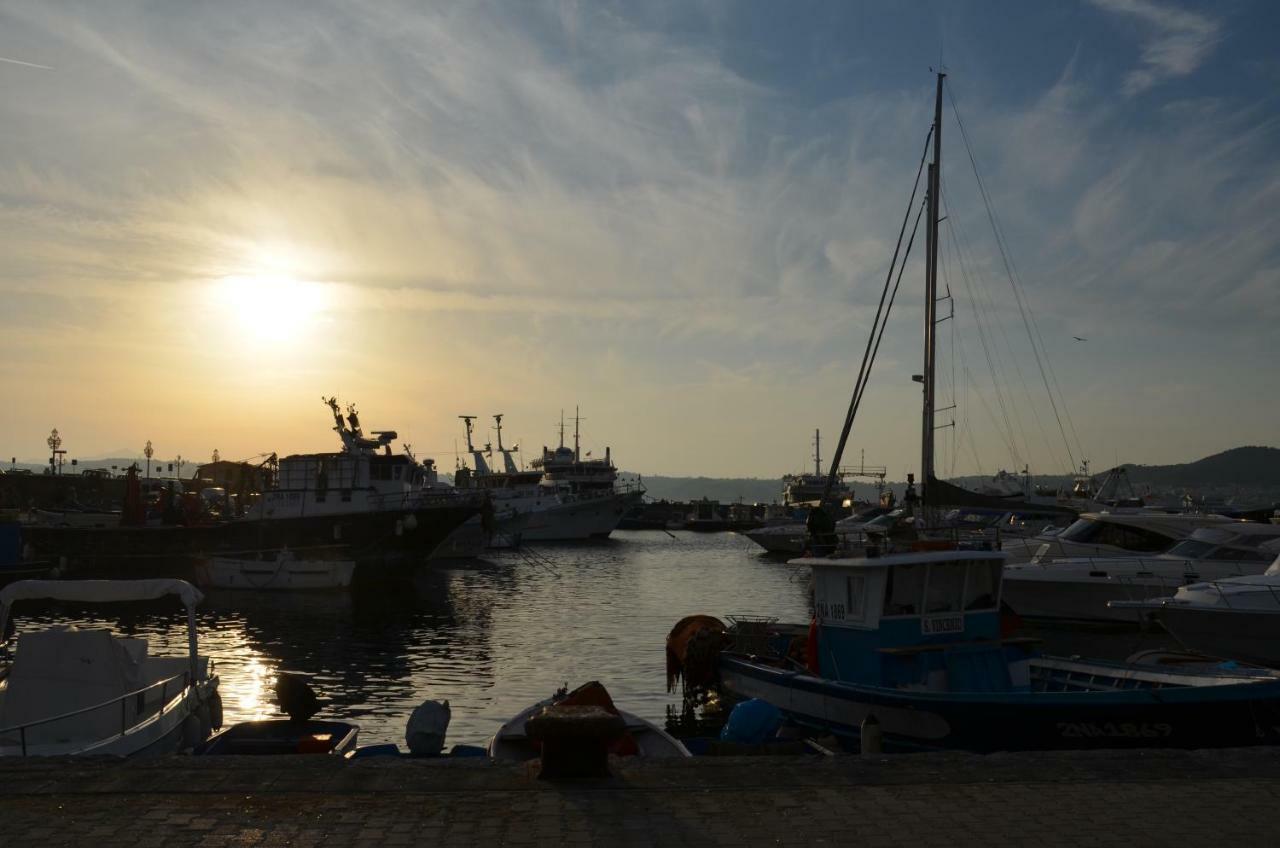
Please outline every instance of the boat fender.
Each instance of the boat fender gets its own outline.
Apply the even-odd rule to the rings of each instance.
[[[415,515],[411,513],[404,516],[403,523],[405,530],[412,531],[416,529],[418,525],[418,522]]]
[[[221,696],[216,690],[208,701],[210,724],[213,729],[220,729],[223,725],[223,706]]]
[[[820,666],[818,645],[819,631],[817,617],[811,619],[806,642],[805,661],[807,670],[816,676],[820,676]]]
[[[193,749],[202,743],[206,737],[202,737],[201,721],[195,712],[187,715],[182,724],[182,745],[184,749]]]
[[[404,531],[404,522],[398,518],[395,523],[394,530],[394,535],[398,537],[402,536]]]
[[[860,752],[863,757],[876,756],[882,754],[882,737],[880,724],[873,714],[868,714],[861,724],[860,733]]]

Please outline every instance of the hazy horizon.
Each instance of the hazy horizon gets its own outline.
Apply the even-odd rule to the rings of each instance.
[[[94,457],[152,440],[158,461],[336,450],[324,394],[357,404],[366,430],[391,429],[447,471],[463,431],[457,415],[505,413],[504,438],[531,456],[556,441],[559,416],[581,406],[584,449],[652,474],[767,478],[811,467],[813,429],[822,428],[825,459],[838,434],[932,113],[933,77],[940,55],[1060,394],[1060,427],[1049,404],[949,103],[944,128],[943,286],[955,294],[956,320],[943,324],[941,423],[939,469],[947,477],[1023,467],[1043,475],[1069,473],[1072,462],[1180,464],[1243,445],[1275,445],[1280,398],[1271,387],[1280,309],[1279,65],[1273,43],[1280,7],[1258,0],[1223,6],[1159,0],[916,3],[469,4],[352,3],[0,3],[0,244],[8,261],[0,272],[0,457],[41,457],[53,426],[72,457]],[[893,480],[918,470],[921,253],[917,242],[846,459],[887,466]]]

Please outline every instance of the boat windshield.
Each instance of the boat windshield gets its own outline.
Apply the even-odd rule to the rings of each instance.
[[[1080,518],[1059,535],[1060,539],[1067,542],[1114,546],[1126,550],[1153,553],[1163,551],[1169,548],[1172,540],[1163,534],[1150,529],[1112,521],[1087,518]]]
[[[1186,559],[1197,559],[1202,558],[1205,554],[1217,546],[1201,541],[1188,539],[1180,542],[1171,548],[1168,552],[1169,556]]]

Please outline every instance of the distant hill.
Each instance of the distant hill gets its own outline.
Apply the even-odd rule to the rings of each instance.
[[[1177,465],[1157,466],[1127,465],[1129,477],[1136,484],[1148,484],[1154,486],[1201,488],[1218,487],[1280,487],[1280,449],[1260,446],[1248,446],[1231,449],[1193,462]]]

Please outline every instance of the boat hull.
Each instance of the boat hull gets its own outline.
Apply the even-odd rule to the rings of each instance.
[[[355,561],[313,560],[262,561],[222,557],[211,557],[196,565],[197,583],[205,588],[268,591],[315,591],[347,589],[350,585],[356,566]]]
[[[346,546],[358,563],[382,564],[390,560],[423,561],[449,534],[479,511],[476,505],[462,504],[402,509],[263,519],[242,519],[204,526],[166,526],[87,528],[24,526],[22,539],[29,548],[28,557],[57,561],[66,576],[171,576],[175,560],[288,548],[297,551],[318,547]]]
[[[929,693],[847,684],[756,663],[740,657],[721,656],[719,667],[722,686],[737,698],[759,698],[773,704],[795,723],[857,741],[863,720],[872,715],[879,722],[885,747],[900,750],[961,750],[981,753],[1008,750],[1174,747],[1183,748],[1230,747],[1280,743],[1280,679],[1209,687],[1195,686],[1149,690],[1139,689],[1103,692],[1024,692]]]
[[[620,493],[596,498],[577,499],[528,513],[527,522],[521,533],[521,542],[581,541],[607,538],[618,525],[628,510],[638,502],[640,495],[631,493]]]
[[[793,526],[789,525],[785,527],[771,527],[748,531],[743,534],[766,551],[772,553],[800,555],[805,551],[806,529],[802,523]]]

